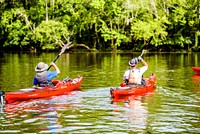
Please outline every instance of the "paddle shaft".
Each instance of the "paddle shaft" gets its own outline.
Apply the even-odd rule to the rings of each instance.
[[[145,45],[145,46],[149,45],[151,41],[153,38],[153,36],[151,36],[148,40],[148,41]],[[142,57],[144,53],[144,49],[143,48],[141,55],[140,56]]]
[[[144,53],[144,50],[142,50],[142,52],[140,56],[142,57]]]
[[[53,63],[55,63],[57,61],[60,56],[59,54],[54,60]],[[50,65],[47,70],[48,71],[51,67]]]
[[[64,52],[69,46],[72,42],[70,42],[68,43],[62,47],[61,51],[54,60],[53,63],[55,63],[58,59],[63,52],[64,54]],[[51,67],[50,65],[47,70],[48,71]]]

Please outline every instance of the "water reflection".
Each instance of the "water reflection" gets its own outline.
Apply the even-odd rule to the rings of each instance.
[[[196,75],[196,74],[192,76],[192,83],[193,81],[192,89],[196,95],[197,94],[199,97],[200,95],[200,75]]]
[[[194,74],[192,77],[193,83],[198,84],[200,83],[200,75]]]
[[[150,100],[154,97],[155,93],[155,89],[151,91],[150,92],[139,95],[124,96],[120,98],[116,99],[112,99],[112,104],[116,105],[115,106],[115,107],[119,107],[123,106],[126,108],[124,112],[124,117],[129,121],[130,125],[128,125],[130,130],[132,130],[135,132],[141,133],[145,132],[146,126],[148,126],[148,115],[149,113],[148,108],[148,104]],[[114,111],[117,112],[119,111]]]
[[[127,117],[131,124],[130,126],[132,127],[130,129],[134,130],[139,128],[144,129],[147,123],[146,120],[147,122],[147,117],[148,111],[144,105],[143,107],[143,103],[142,103],[140,98],[136,98],[138,99],[130,100],[125,106],[130,108],[131,109],[127,110],[126,115],[127,113]]]
[[[81,91],[74,91],[69,94],[48,98],[31,100],[20,102],[16,102],[9,104],[8,104],[1,108],[2,117],[4,117],[1,119],[9,121],[9,126],[16,125],[17,123],[21,126],[21,131],[19,128],[14,127],[13,130],[0,131],[1,132],[8,133],[6,132],[10,133],[14,131],[19,132],[26,132],[26,131],[22,129],[23,128],[29,127],[30,128],[26,130],[29,131],[33,131],[30,127],[30,126],[34,126],[34,128],[33,128],[35,132],[46,133],[52,133],[52,134],[64,131],[62,129],[63,125],[62,124],[59,120],[61,120],[62,116],[62,111],[65,110],[70,107],[70,101],[77,95],[75,94]],[[24,127],[23,124],[27,124]],[[19,121],[19,117],[21,117],[20,119]]]
[[[39,130],[43,130],[40,132],[56,132],[58,128],[59,129],[63,127],[62,126],[58,120],[61,116],[63,114],[59,114],[56,110],[55,107],[49,107],[44,111],[43,111],[39,114],[35,116],[33,116],[33,118],[37,118],[40,119],[40,122],[46,122],[47,124],[46,128],[44,127],[45,128],[40,127]]]
[[[158,87],[154,93],[136,98],[135,97],[122,100],[113,101],[110,97],[109,91],[110,87],[117,86],[122,82],[122,77],[124,72],[127,68],[129,59],[140,54],[137,53],[123,53],[119,54],[103,53],[64,53],[56,63],[61,71],[61,75],[56,79],[60,79],[68,77],[73,78],[79,76],[83,76],[82,91],[74,95],[54,97],[49,100],[43,100],[18,104],[14,104],[2,109],[0,113],[0,133],[55,133],[121,133],[125,134],[134,133],[200,133],[199,123],[200,124],[199,108],[200,99],[199,101],[200,91],[199,78],[193,75],[192,66],[199,66],[200,60],[200,53],[145,53],[143,58],[149,63],[149,70],[145,72],[144,77],[148,76],[155,72],[157,79],[157,83]],[[34,67],[39,61],[43,61],[49,64],[57,55],[57,53],[45,53],[38,55],[30,54],[4,53],[0,60],[0,89],[7,91],[16,91],[21,88],[32,87],[32,78],[34,75]],[[128,102],[124,100],[129,100]]]

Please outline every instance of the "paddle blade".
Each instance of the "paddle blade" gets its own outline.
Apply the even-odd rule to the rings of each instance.
[[[68,43],[62,47],[61,52],[58,54],[60,55],[65,52],[65,50],[69,48],[69,46],[73,43],[71,42]]]

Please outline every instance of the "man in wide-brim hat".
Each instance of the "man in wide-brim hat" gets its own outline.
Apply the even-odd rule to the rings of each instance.
[[[34,87],[38,85],[38,86],[42,87],[46,86],[50,86],[54,85],[52,83],[52,79],[57,76],[60,72],[59,68],[52,62],[50,65],[51,67],[52,65],[55,69],[55,71],[47,71],[48,67],[48,65],[43,62],[39,62],[37,66],[35,67],[36,75],[34,77],[34,82],[33,80]]]
[[[127,70],[124,74],[123,78],[127,84],[128,85],[144,85],[144,82],[146,81],[143,81],[142,76],[144,72],[148,69],[148,64],[143,60],[141,56],[137,57],[139,58],[134,58],[129,61],[129,66],[130,64],[131,68]],[[143,66],[139,68],[138,65],[138,63],[140,60]]]

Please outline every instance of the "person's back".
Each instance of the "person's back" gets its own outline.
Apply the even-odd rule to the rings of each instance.
[[[141,85],[143,84],[142,77],[143,73],[148,69],[148,65],[141,57],[140,55],[138,58],[134,58],[129,61],[129,65],[132,67],[124,73],[124,77],[123,78],[126,82],[128,85],[132,85],[136,84],[137,85]],[[143,67],[139,68],[138,67],[138,61],[142,61],[141,62],[143,65]]]
[[[58,73],[59,75],[60,71],[57,66],[53,63],[51,63],[51,67],[52,66],[54,67],[56,71],[47,71],[48,65],[42,62],[41,62],[39,63],[38,64],[35,69],[36,73],[35,77],[34,78],[34,82],[33,80],[34,87],[37,85],[41,87],[48,86],[53,86],[52,81],[53,78],[57,76]]]
[[[136,69],[130,69],[130,73],[129,71],[130,74],[129,75],[128,84],[140,84],[141,82],[141,77],[142,77],[140,72],[139,69],[135,68]]]

